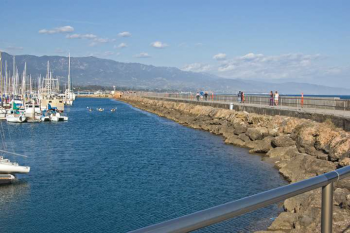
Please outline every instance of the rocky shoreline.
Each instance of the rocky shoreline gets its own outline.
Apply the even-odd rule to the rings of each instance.
[[[350,133],[335,127],[331,122],[319,123],[310,120],[281,116],[268,116],[191,104],[154,100],[132,96],[122,96],[121,100],[141,109],[175,121],[181,124],[192,128],[205,130],[224,137],[226,143],[250,149],[249,153],[258,153],[274,160],[276,167],[286,180],[292,183],[331,171],[344,166],[350,165]],[[280,214],[266,231],[259,231],[259,233],[278,232],[289,232],[293,233],[302,232],[321,232],[321,190],[318,189],[283,201],[283,206],[285,211]],[[344,179],[335,183],[334,201],[333,232],[350,233],[350,179]]]

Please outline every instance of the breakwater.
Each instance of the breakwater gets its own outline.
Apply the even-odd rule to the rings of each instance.
[[[215,134],[221,135],[225,138],[225,142],[232,145],[249,148],[250,153],[259,153],[272,159],[280,173],[290,182],[295,182],[334,170],[339,167],[350,165],[350,133],[336,127],[330,122],[320,123],[307,119],[283,116],[269,116],[241,111],[237,111],[177,102],[155,100],[137,97],[123,96],[122,100],[131,104],[136,107],[173,120],[183,125],[194,128],[209,131]],[[278,216],[266,232],[272,231],[289,232],[320,232],[321,198],[321,190],[319,189],[286,200],[283,204],[285,211]],[[350,228],[350,189],[349,178],[335,183],[333,227],[334,232],[347,232]]]
[[[350,132],[350,115],[348,111],[336,109],[326,109],[306,108],[294,107],[283,106],[275,107],[253,104],[244,104],[233,102],[233,110],[238,111],[245,111],[250,113],[254,113],[262,115],[268,115],[273,116],[278,115],[299,118],[309,119],[318,122],[331,121],[335,126],[343,129]],[[196,105],[208,106],[220,108],[229,109],[231,103],[226,101],[227,102],[213,101],[201,101],[197,102],[193,100],[176,98],[158,97],[148,97],[146,98],[158,100],[171,101],[191,104],[195,102]]]

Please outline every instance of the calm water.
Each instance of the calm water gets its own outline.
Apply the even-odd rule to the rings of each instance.
[[[15,148],[16,153],[24,153],[30,157],[26,159],[16,159],[21,163],[31,166],[31,173],[27,176],[21,176],[20,182],[7,186],[0,186],[0,232],[116,232],[124,232],[220,204],[275,187],[286,184],[272,165],[262,162],[259,156],[249,155],[247,149],[237,148],[224,144],[222,138],[209,133],[184,127],[166,119],[138,110],[126,104],[106,99],[78,99],[73,107],[67,109],[70,122],[27,124],[15,124],[9,125],[3,122],[1,126],[6,133],[7,148]],[[273,206],[208,228],[202,232],[248,232],[267,227],[280,210]],[[109,109],[117,105],[117,112],[87,112],[87,106]]]

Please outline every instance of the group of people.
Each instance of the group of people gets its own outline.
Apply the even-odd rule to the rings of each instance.
[[[239,91],[238,94],[238,102],[240,103],[244,103],[244,92],[243,91]]]
[[[270,93],[270,106],[278,106],[279,98],[279,94],[276,90],[275,92],[275,94],[272,90]]]
[[[203,99],[204,97],[204,100],[208,100],[208,96],[209,96],[208,92],[202,93],[197,92],[196,94],[196,98],[198,102],[202,96]]]

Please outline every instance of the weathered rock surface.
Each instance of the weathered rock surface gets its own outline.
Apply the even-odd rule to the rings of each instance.
[[[327,123],[317,123],[310,120],[279,116],[265,116],[210,107],[182,103],[154,100],[144,98],[124,96],[122,100],[142,109],[173,120],[187,126],[197,129],[206,130],[215,134],[223,135],[226,143],[237,146],[249,148],[249,153],[263,153],[277,161],[275,164],[281,175],[291,182],[295,182],[326,173],[337,168],[350,165],[350,134]],[[285,210],[278,216],[267,231],[262,231],[258,233],[273,232],[286,232],[293,233],[308,232],[312,233],[320,232],[321,196],[320,188],[283,201]],[[334,197],[334,211],[333,232],[350,233],[350,177],[334,183],[335,188]]]

